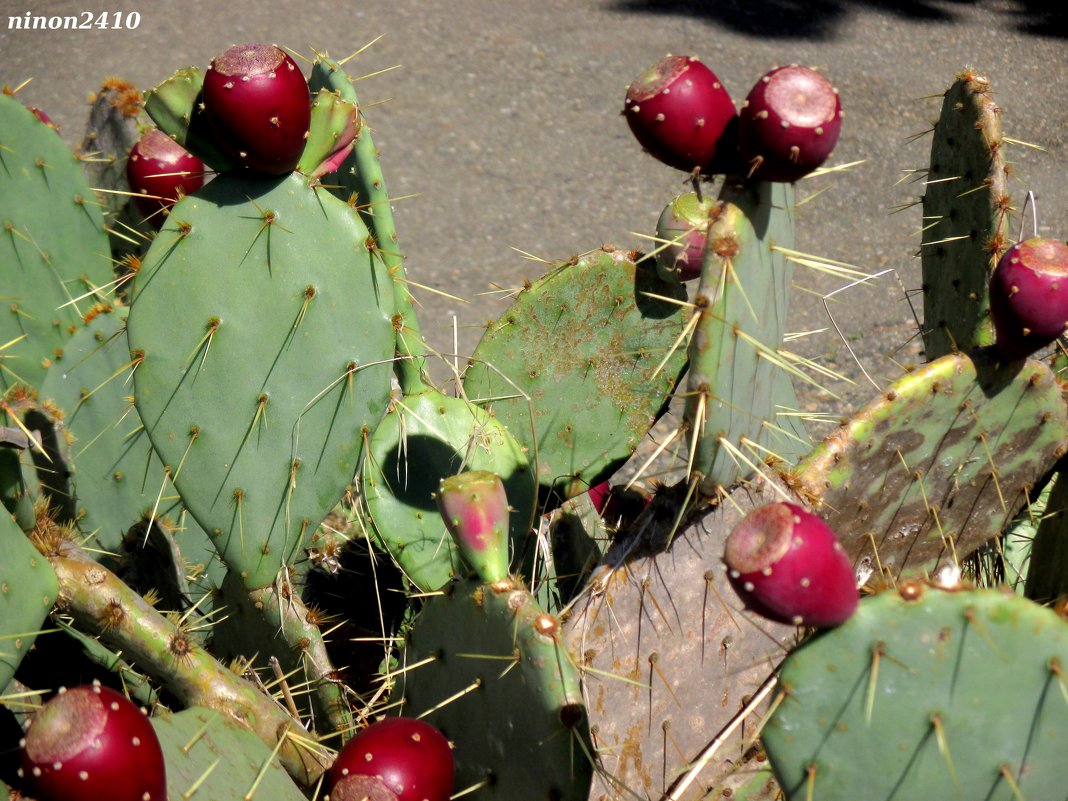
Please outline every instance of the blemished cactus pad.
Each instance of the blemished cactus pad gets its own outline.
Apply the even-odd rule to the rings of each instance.
[[[138,274],[127,328],[132,352],[142,359],[133,380],[137,409],[190,512],[211,537],[227,564],[253,589],[270,584],[344,492],[356,468],[365,434],[373,428],[387,405],[394,338],[391,318],[393,290],[390,276],[373,262],[366,248],[367,232],[356,211],[330,194],[310,188],[301,175],[269,180],[228,173],[176,204]]]
[[[689,315],[685,307],[685,288],[659,280],[652,259],[635,264],[632,253],[607,248],[559,265],[521,292],[512,305],[486,331],[465,374],[463,387],[472,402],[485,403],[537,460],[538,478],[543,494],[554,493],[560,500],[580,493],[608,478],[629,458],[662,411],[686,364],[685,345],[678,344]]]
[[[55,129],[45,124],[13,96],[0,94],[0,277],[5,295],[0,325],[0,391],[21,380],[32,387],[38,386],[49,364],[61,359],[67,339],[80,321],[80,314],[93,304],[93,299],[74,300],[87,292],[104,286],[112,279],[109,242],[104,229],[102,207],[77,161]]]
[[[403,696],[403,715],[419,716],[440,729],[453,744],[456,767],[455,785],[458,791],[492,779],[469,796],[477,801],[550,798],[562,801],[587,801],[592,770],[591,749],[578,668],[565,644],[558,619],[544,612],[522,584],[511,579],[491,584],[462,581],[446,587],[441,595],[430,598],[413,626],[403,662],[410,667],[398,680],[397,699]]]
[[[781,700],[763,732],[763,743],[786,798],[828,801],[862,798],[880,801],[934,799],[987,799],[994,801],[1062,798],[1068,781],[1062,746],[1068,731],[1068,707],[1063,665],[1068,664],[1068,625],[1054,613],[1027,600],[995,590],[942,590],[915,581],[865,600],[847,624],[816,637],[789,655],[780,670]]]
[[[1064,453],[1068,430],[1068,415],[1060,383],[1045,364],[1032,360],[1003,365],[988,352],[948,355],[903,377],[850,418],[799,464],[795,474],[803,491],[814,501],[816,509],[839,534],[861,580],[882,569],[892,577],[925,575],[961,560],[1008,525],[1034,485]]]
[[[964,71],[946,91],[935,127],[922,205],[924,226],[920,250],[923,286],[923,338],[927,359],[932,360],[951,352],[991,344],[995,337],[989,309],[988,282],[1003,251],[1008,247],[1010,202],[999,107],[992,97],[988,80],[972,71]]]
[[[659,798],[683,774],[715,733],[723,730],[760,686],[781,656],[796,640],[798,628],[768,621],[746,610],[730,585],[722,558],[727,537],[734,526],[752,509],[781,499],[785,488],[761,480],[739,485],[725,502],[693,513],[677,525],[678,509],[687,489],[685,484],[659,491],[638,522],[616,537],[563,625],[569,647],[582,661],[590,722],[601,768],[594,777],[591,801],[633,797],[624,787],[644,798]],[[709,785],[722,783],[734,789],[746,779],[746,770],[735,776],[741,744],[751,727],[732,736],[682,799],[697,801]],[[752,715],[753,726],[763,712]]]

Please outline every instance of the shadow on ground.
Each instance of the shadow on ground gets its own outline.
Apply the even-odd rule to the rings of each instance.
[[[611,0],[607,6],[610,10],[622,13],[687,15],[716,23],[739,33],[762,37],[821,40],[834,38],[839,26],[858,10],[871,8],[906,19],[939,24],[960,22],[963,8],[976,4],[976,0]],[[1012,0],[1008,7],[1001,9],[1007,27],[1032,35],[1068,38],[1068,5],[1062,0]]]

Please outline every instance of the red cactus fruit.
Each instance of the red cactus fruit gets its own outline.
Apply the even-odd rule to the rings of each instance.
[[[180,197],[193,193],[203,185],[205,166],[203,162],[161,131],[157,129],[149,129],[131,149],[127,163],[127,179],[136,206],[144,217],[159,224],[164,210],[170,208]]]
[[[764,181],[793,182],[813,171],[825,162],[836,145],[841,128],[842,114],[838,92],[828,80],[816,70],[798,65],[775,68],[764,75],[750,91],[740,110],[738,136],[741,156],[749,173]]]
[[[507,579],[509,562],[509,507],[503,482],[498,475],[489,471],[468,471],[442,480],[436,497],[440,513],[445,524],[463,556],[484,582],[492,583]]]
[[[705,173],[717,171],[716,155],[730,139],[737,115],[731,98],[715,74],[694,56],[666,56],[644,71],[633,81],[626,93],[624,114],[631,129],[640,144],[653,156],[671,166],[688,172],[698,169]]]
[[[996,334],[996,348],[1005,357],[1011,359],[1023,358],[1052,342],[1068,328],[1068,245],[1056,239],[1035,237],[1013,245],[1003,254],[990,278],[990,306]]]
[[[253,43],[233,46],[213,60],[204,77],[202,96],[205,127],[211,129],[216,139],[215,144],[242,166],[263,173],[281,175],[292,171],[300,159],[308,132],[311,112],[311,100],[306,80],[293,59],[275,45]]]
[[[392,717],[376,722],[354,736],[341,750],[328,775],[328,801],[358,801],[363,798],[375,801],[447,801],[452,791],[454,778],[454,761],[449,743],[438,729],[423,721],[401,717]]]
[[[662,280],[675,282],[692,280],[700,276],[710,220],[714,218],[719,208],[717,202],[711,197],[698,198],[696,193],[692,192],[678,196],[665,207],[658,220],[656,231],[658,251],[656,257],[657,271]]]
[[[850,617],[856,608],[858,596],[854,571],[833,531],[821,518],[791,503],[773,503],[754,509],[733,529],[726,542],[724,559],[730,583],[749,608],[769,619],[788,624],[822,627],[838,625]]]
[[[147,716],[122,694],[95,683],[62,691],[48,702],[35,716],[22,745],[20,774],[26,782],[27,793],[41,801],[167,801],[164,759],[160,743]]]

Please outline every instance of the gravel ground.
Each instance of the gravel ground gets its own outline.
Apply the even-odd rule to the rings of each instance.
[[[5,0],[0,20],[0,80],[12,86],[34,78],[19,96],[49,112],[72,144],[79,141],[87,96],[104,76],[117,74],[148,88],[185,64],[204,64],[234,41],[273,40],[307,54],[315,48],[341,57],[382,36],[350,65],[358,73],[373,75],[359,85],[394,196],[416,196],[397,202],[398,226],[411,278],[468,302],[420,291],[422,325],[436,348],[451,352],[453,319],[457,319],[460,352],[470,353],[484,324],[504,308],[492,289],[515,286],[542,270],[514,249],[557,260],[608,242],[637,247],[667,200],[683,189],[682,176],[641,153],[619,116],[625,87],[639,71],[667,52],[697,54],[716,71],[738,101],[761,73],[779,63],[802,62],[822,68],[839,86],[847,118],[834,162],[865,161],[851,172],[803,183],[802,193],[818,196],[798,212],[798,248],[856,264],[870,272],[896,271],[836,297],[834,319],[860,361],[880,385],[901,373],[898,364],[920,358],[910,338],[916,329],[903,290],[918,287],[917,246],[921,211],[890,212],[919,193],[920,186],[898,180],[926,162],[929,140],[920,136],[938,112],[938,96],[967,65],[989,77],[1009,135],[1045,150],[1014,146],[1014,199],[1033,188],[1039,199],[1040,233],[1064,231],[1068,202],[1062,179],[1068,172],[1068,19],[1061,4],[1005,0],[958,1],[793,0],[517,0],[507,3],[478,0],[366,0],[357,4],[307,0],[299,7],[242,1],[144,5],[137,30],[15,31],[9,15],[58,15],[121,10],[77,1]],[[843,281],[798,270],[794,330],[814,331],[829,328],[819,295],[840,287]],[[854,377],[862,375],[841,338],[825,329],[800,341],[797,348]],[[862,378],[857,385],[835,384],[840,399],[805,390],[805,406],[834,415],[865,400],[875,389]]]

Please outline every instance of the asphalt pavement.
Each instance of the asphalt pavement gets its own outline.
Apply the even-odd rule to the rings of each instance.
[[[451,352],[455,317],[462,354],[473,349],[482,326],[504,309],[501,292],[545,270],[520,252],[558,260],[600,245],[641,246],[666,201],[684,189],[683,176],[642,153],[619,114],[626,86],[645,67],[668,52],[696,54],[717,73],[737,102],[771,66],[797,62],[819,67],[838,85],[846,117],[833,163],[865,162],[849,172],[801,183],[802,196],[816,196],[798,210],[798,248],[874,271],[895,270],[877,281],[836,295],[835,322],[879,384],[899,373],[897,363],[916,357],[907,342],[915,328],[903,290],[918,288],[919,206],[893,214],[923,190],[908,178],[927,162],[930,139],[920,135],[938,114],[939,95],[966,66],[987,76],[1002,108],[1006,136],[1036,146],[1010,145],[1017,205],[1029,189],[1038,197],[1039,233],[1068,238],[1068,17],[1062,3],[1016,0],[880,2],[876,0],[674,0],[447,0],[307,0],[299,4],[242,1],[169,3],[147,0],[52,2],[1,0],[0,81],[12,87],[32,77],[19,96],[49,113],[73,145],[80,140],[88,96],[106,76],[119,75],[146,89],[189,63],[203,66],[233,42],[272,41],[309,55],[315,49],[341,58],[378,39],[350,63],[352,73],[369,76],[358,85],[386,173],[396,203],[397,226],[411,279],[468,302],[419,289],[423,327],[436,348]],[[810,331],[829,327],[819,294],[838,288],[843,281],[800,270],[792,330]],[[24,15],[67,16],[128,22],[139,15],[137,28],[42,31],[13,28]],[[829,330],[803,339],[797,347],[855,376],[860,374],[837,334]],[[845,391],[849,404],[874,391],[870,386]],[[835,410],[842,404],[812,395],[808,402]]]

